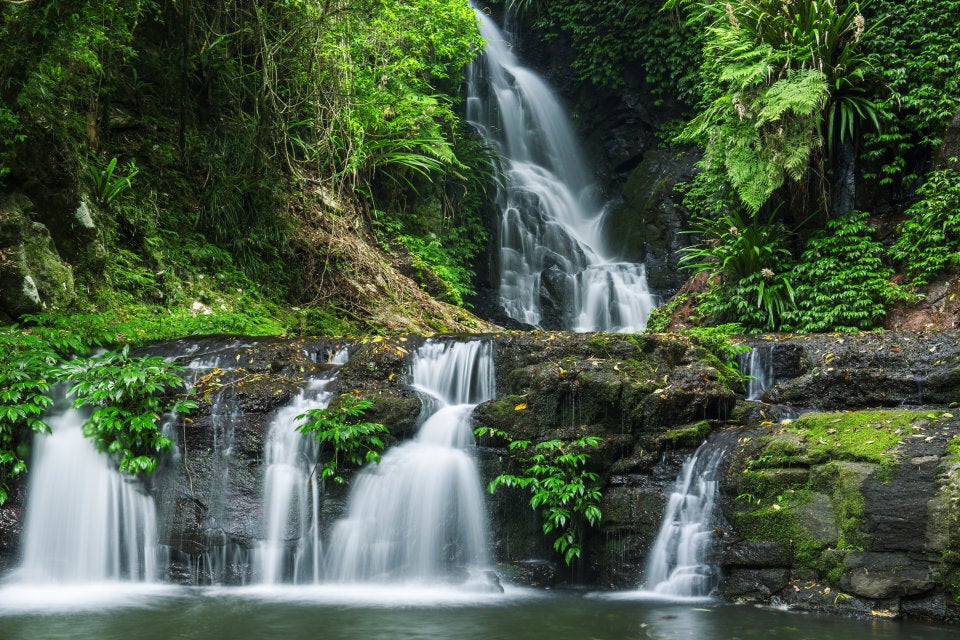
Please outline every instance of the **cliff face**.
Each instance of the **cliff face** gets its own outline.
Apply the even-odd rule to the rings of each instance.
[[[637,588],[670,491],[683,461],[715,429],[740,429],[720,486],[724,520],[714,530],[715,558],[723,577],[719,590],[725,598],[854,613],[956,619],[960,569],[960,459],[960,420],[952,406],[960,396],[960,334],[954,332],[751,338],[753,346],[772,349],[771,384],[759,402],[741,401],[745,387],[712,351],[682,335],[624,336],[534,332],[487,335],[495,346],[497,397],[475,408],[473,426],[491,427],[512,439],[569,441],[591,434],[603,439],[586,464],[601,479],[601,526],[586,529],[583,558],[568,569],[554,553],[526,493],[509,489],[488,497],[489,539],[501,579],[545,586],[570,580],[607,588]],[[150,478],[149,489],[157,500],[161,542],[169,551],[168,580],[185,583],[239,583],[249,579],[251,552],[264,532],[264,446],[270,419],[312,380],[329,375],[331,354],[349,347],[351,358],[336,371],[334,390],[374,401],[367,418],[389,426],[388,445],[409,438],[416,429],[422,400],[408,384],[409,356],[424,339],[411,336],[349,343],[322,339],[201,339],[157,345],[150,350],[193,362],[201,408],[177,426],[179,450]],[[477,451],[484,482],[515,469],[502,435],[480,437]],[[13,566],[25,500],[16,499],[0,510],[0,569]],[[321,511],[322,535],[343,513],[345,491],[328,483]]]

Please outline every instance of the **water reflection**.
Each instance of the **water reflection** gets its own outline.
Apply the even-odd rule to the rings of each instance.
[[[879,640],[932,640],[956,638],[956,629],[896,621],[860,621],[792,613],[773,609],[715,604],[706,606],[548,593],[516,589],[496,597],[450,597],[431,604],[411,598],[383,602],[375,589],[345,597],[330,590],[278,589],[182,589],[176,595],[141,594],[139,606],[115,609],[53,613],[49,610],[30,612],[8,608],[7,590],[0,591],[0,636],[5,640],[48,640],[77,638],[159,640],[248,640],[277,637],[293,640],[301,638],[388,640],[743,640],[774,638],[781,640],[847,640],[851,638]]]

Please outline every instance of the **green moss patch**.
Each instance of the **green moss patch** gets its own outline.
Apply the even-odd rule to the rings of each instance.
[[[711,432],[713,427],[709,421],[704,420],[689,426],[673,429],[668,431],[661,436],[661,441],[675,446],[694,447],[698,446],[704,442]]]
[[[758,458],[759,466],[768,468],[801,465],[805,466],[836,460],[867,462],[884,465],[893,463],[892,451],[904,437],[916,432],[915,422],[924,417],[922,413],[906,410],[872,410],[866,411],[819,413],[806,414],[784,427],[781,433],[768,437],[766,445]],[[790,439],[789,434],[795,434],[798,439]]]

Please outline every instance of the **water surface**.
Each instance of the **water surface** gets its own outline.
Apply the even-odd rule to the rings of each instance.
[[[21,597],[23,589],[11,586],[0,589],[0,638],[7,640],[97,639],[178,640],[250,640],[263,638],[349,640],[634,640],[655,639],[738,640],[775,638],[779,640],[956,639],[957,629],[897,621],[861,621],[707,602],[679,603],[634,600],[507,588],[507,594],[475,594],[437,589],[351,587],[347,586],[268,588],[170,588],[126,593],[117,590],[114,598],[87,599],[71,606],[68,598],[46,590],[26,595],[36,599],[34,609]],[[54,609],[42,605],[51,598]]]

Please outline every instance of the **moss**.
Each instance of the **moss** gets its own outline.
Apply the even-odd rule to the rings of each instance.
[[[672,324],[674,313],[690,300],[690,294],[682,293],[674,296],[669,302],[654,309],[648,318],[647,323],[647,332],[659,333],[667,331]]]
[[[788,545],[794,550],[794,565],[809,569],[815,569],[825,545],[817,541],[805,531],[798,508],[808,503],[812,494],[804,490],[788,490],[774,498],[756,498],[750,505],[757,507],[747,510],[741,510],[734,514],[734,525],[738,534],[749,540],[764,541],[773,541]]]
[[[803,447],[794,454],[783,450],[783,458],[776,461],[782,466],[789,464],[813,464],[836,460],[868,462],[889,466],[895,463],[892,451],[904,436],[915,432],[917,428],[910,426],[924,415],[919,412],[906,410],[873,410],[864,411],[805,414],[785,428],[785,433],[798,434]]]
[[[827,492],[830,496],[839,530],[838,548],[845,549],[863,550],[867,543],[867,537],[863,530],[863,517],[865,506],[865,499],[862,492],[862,486],[867,477],[876,471],[876,467],[872,465],[835,461],[817,468],[812,476],[812,482]]]
[[[748,469],[743,472],[739,478],[740,492],[755,496],[764,497],[781,495],[788,491],[807,486],[809,478],[809,472],[805,469],[770,469],[752,470]]]
[[[960,462],[960,436],[957,436],[950,441],[947,446],[946,450],[951,460],[954,461]]]
[[[704,420],[696,423],[690,426],[673,429],[664,433],[661,437],[661,441],[677,446],[694,447],[699,446],[709,435],[713,428],[709,421]]]
[[[846,551],[834,549],[827,549],[821,555],[816,568],[830,585],[839,586],[843,571],[843,563],[846,555]]]

